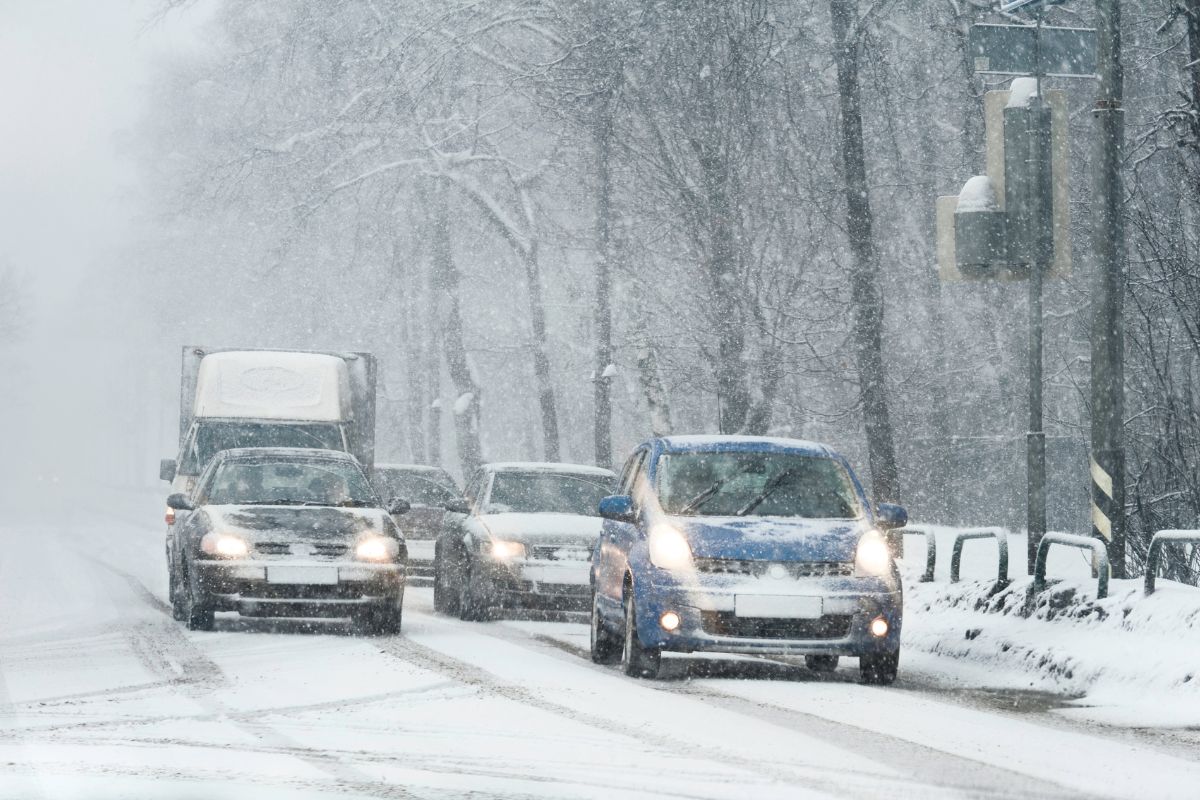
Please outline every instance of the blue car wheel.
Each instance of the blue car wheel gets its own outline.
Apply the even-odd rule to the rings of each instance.
[[[656,679],[659,675],[661,664],[661,649],[643,646],[637,631],[636,605],[631,588],[625,592],[624,598],[625,620],[621,663],[624,673],[629,676]]]
[[[606,665],[613,664],[620,658],[622,651],[622,642],[604,623],[599,611],[597,596],[593,590],[592,597],[590,632],[590,648],[591,658],[594,663]]]

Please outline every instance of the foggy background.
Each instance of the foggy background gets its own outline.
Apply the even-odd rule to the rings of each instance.
[[[6,2],[0,4],[0,79],[7,113],[0,115],[0,317],[2,505],[19,507],[107,486],[158,488],[157,459],[175,456],[181,345],[373,350],[380,358],[378,461],[440,462],[460,476],[472,436],[485,460],[553,458],[595,463],[596,381],[609,382],[612,466],[652,431],[765,433],[827,441],[868,472],[851,331],[851,280],[829,4],[820,2],[396,2]],[[861,63],[865,146],[883,310],[884,372],[903,500],[919,520],[1024,526],[1025,283],[939,283],[934,268],[933,201],[983,170],[982,92],[1005,84],[979,80],[962,46],[967,28],[996,16],[979,5],[928,1],[863,5]],[[1147,0],[1127,12],[1129,128],[1138,167],[1132,186],[1129,377],[1131,491],[1138,530],[1193,523],[1197,514],[1195,370],[1195,152],[1170,115],[1191,67],[1167,3]],[[1090,81],[1060,82],[1070,95],[1073,274],[1047,285],[1046,396],[1052,529],[1087,530],[1088,282],[1090,278]],[[597,358],[598,253],[611,269],[612,343],[609,359]],[[1055,10],[1051,23],[1090,25],[1090,4]]]

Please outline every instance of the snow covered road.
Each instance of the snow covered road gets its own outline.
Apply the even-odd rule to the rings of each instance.
[[[635,681],[585,659],[586,627],[577,621],[465,623],[432,614],[428,589],[409,589],[401,637],[357,638],[335,624],[313,634],[294,624],[220,620],[214,633],[189,632],[171,620],[165,600],[161,531],[148,524],[102,521],[81,513],[57,524],[0,524],[0,798],[403,797],[963,797],[1196,796],[1200,786],[1200,755],[1045,718],[1046,714],[1005,712],[944,694],[934,684],[939,664],[920,658],[892,689],[857,685],[853,663],[829,677],[784,664],[738,660],[691,660],[674,664],[671,679],[656,683]]]

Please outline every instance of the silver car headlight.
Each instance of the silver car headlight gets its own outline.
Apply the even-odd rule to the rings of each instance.
[[[519,542],[500,540],[493,540],[480,544],[483,552],[498,560],[507,561],[517,559],[524,559],[526,555],[525,545]]]

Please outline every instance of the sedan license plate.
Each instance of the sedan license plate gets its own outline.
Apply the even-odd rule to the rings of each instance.
[[[817,619],[821,617],[823,612],[822,598],[818,596],[743,595],[736,595],[734,605],[735,617],[764,618]]]
[[[336,567],[314,566],[269,566],[267,570],[267,583],[277,584],[334,585],[338,583],[338,571]]]

